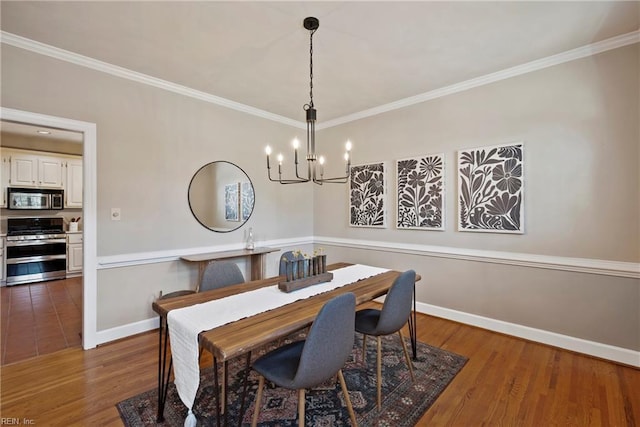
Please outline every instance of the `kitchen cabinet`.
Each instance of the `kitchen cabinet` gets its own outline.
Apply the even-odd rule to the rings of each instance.
[[[0,196],[0,208],[7,208],[7,189],[9,186],[9,174],[10,168],[9,161],[9,157],[4,151],[0,151],[0,188],[2,192]]]
[[[67,277],[77,276],[82,274],[83,266],[83,233],[67,233]]]
[[[5,248],[5,237],[0,237],[0,260],[2,260],[2,264],[0,266],[0,284],[4,285],[6,282],[5,268],[6,262],[6,252],[4,248]]]
[[[43,188],[61,188],[65,190],[64,203],[64,208],[82,208],[83,200],[83,161],[81,156],[49,153],[19,149],[5,148],[0,152],[2,169],[0,173],[1,188],[0,207],[7,208],[7,187]]]
[[[14,187],[31,187],[54,188],[62,188],[63,184],[63,160],[59,157],[32,154],[27,152],[14,151],[10,157],[10,185]]]
[[[82,159],[69,159],[65,161],[65,181],[64,185],[65,193],[64,197],[65,208],[81,208],[83,201],[83,163]]]

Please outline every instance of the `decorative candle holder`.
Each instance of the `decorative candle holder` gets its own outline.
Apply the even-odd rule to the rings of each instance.
[[[331,281],[333,278],[333,274],[326,271],[326,255],[317,255],[313,257],[289,261],[285,260],[285,274],[286,280],[278,284],[279,289],[285,292],[289,292],[316,284]]]

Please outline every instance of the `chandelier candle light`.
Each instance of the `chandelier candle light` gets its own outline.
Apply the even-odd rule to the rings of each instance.
[[[298,170],[298,151],[300,143],[297,138],[293,140],[295,171],[296,178],[286,179],[282,179],[282,168],[283,158],[282,154],[278,154],[278,178],[274,180],[271,176],[270,158],[271,152],[271,147],[267,146],[266,149],[268,177],[270,181],[286,184],[313,182],[319,185],[326,183],[347,183],[350,174],[351,162],[350,152],[352,145],[348,140],[346,144],[346,152],[344,156],[346,167],[344,176],[329,178],[324,178],[324,166],[325,160],[323,156],[317,156],[315,152],[315,129],[316,115],[317,111],[314,107],[313,96],[313,35],[319,26],[319,19],[312,17],[308,17],[304,19],[303,25],[310,33],[310,102],[302,107],[306,112],[307,146],[307,172],[306,176],[301,176]]]

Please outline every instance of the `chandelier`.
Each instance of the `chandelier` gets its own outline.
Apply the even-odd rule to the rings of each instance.
[[[278,164],[278,178],[274,179],[271,175],[270,157],[271,153],[271,147],[266,147],[268,177],[270,181],[277,182],[281,184],[291,184],[311,182],[320,185],[327,183],[346,183],[349,177],[351,164],[350,152],[351,148],[351,142],[347,140],[346,147],[346,152],[344,156],[345,164],[345,175],[337,177],[327,178],[324,177],[324,166],[325,160],[323,156],[317,156],[315,149],[315,134],[316,110],[314,106],[313,97],[313,36],[319,26],[319,20],[314,17],[308,17],[303,20],[303,25],[310,33],[310,93],[310,102],[302,107],[306,111],[307,165],[307,171],[306,176],[301,176],[299,170],[298,152],[300,143],[296,137],[293,142],[295,171],[295,178],[283,179],[282,172],[283,157],[280,153],[277,158]]]

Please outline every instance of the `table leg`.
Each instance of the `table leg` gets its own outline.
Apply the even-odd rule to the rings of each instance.
[[[265,262],[266,254],[252,254],[249,258],[251,266],[250,265],[251,271],[251,280],[259,280],[264,278]]]
[[[250,369],[251,351],[247,352],[247,357],[243,382],[243,390],[242,394],[238,425],[240,427],[242,426],[242,421],[244,413],[244,408],[246,396],[248,382],[248,378]]]
[[[224,403],[223,401],[224,409],[224,423],[225,427],[228,426],[228,389],[228,361],[225,360],[223,363],[223,374],[224,380],[223,389],[223,395]]]
[[[158,361],[158,403],[157,422],[160,423],[164,421],[164,410],[168,389],[169,378],[172,366],[172,357],[169,363],[168,370],[166,362],[167,358],[168,336],[168,327],[163,327],[164,323],[163,317],[160,315],[159,330]],[[163,340],[163,330],[164,328],[164,343]]]
[[[417,325],[416,302],[416,291],[415,284],[414,282],[413,297],[413,308],[412,312],[409,317],[409,330],[411,342],[413,358],[415,361],[417,358]]]
[[[214,356],[213,360],[214,378],[215,401],[216,409],[216,423],[217,427],[220,427],[220,421],[221,415],[219,393],[218,387],[219,385],[218,377],[217,362],[217,358]]]

